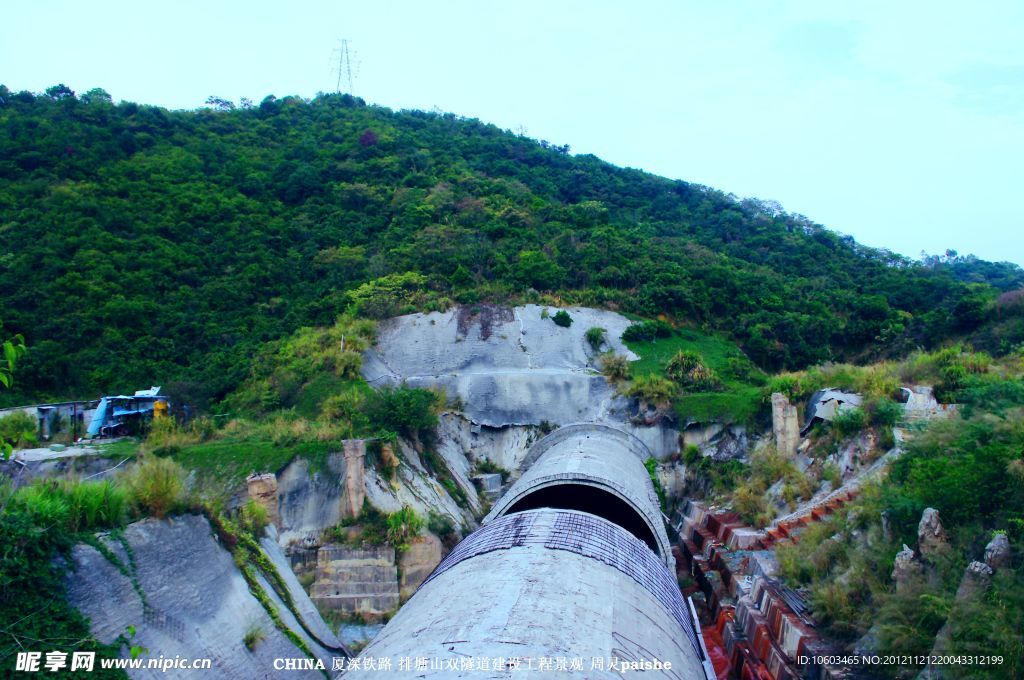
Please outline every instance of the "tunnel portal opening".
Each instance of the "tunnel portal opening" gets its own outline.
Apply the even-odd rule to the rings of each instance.
[[[504,514],[508,515],[525,511],[543,508],[574,510],[585,512],[605,519],[624,529],[649,546],[656,555],[661,556],[655,536],[642,515],[628,503],[613,493],[597,487],[583,484],[557,484],[539,489],[531,492],[513,504]]]

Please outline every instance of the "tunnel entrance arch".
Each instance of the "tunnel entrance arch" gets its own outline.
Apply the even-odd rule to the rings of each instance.
[[[603,518],[622,528],[646,544],[657,556],[661,554],[657,539],[643,516],[629,503],[614,493],[597,485],[574,481],[575,482],[557,483],[534,489],[514,502],[503,514],[508,515],[535,509],[547,508],[580,511]]]

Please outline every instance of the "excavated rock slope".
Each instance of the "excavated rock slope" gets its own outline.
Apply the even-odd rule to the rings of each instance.
[[[618,340],[630,321],[614,312],[582,308],[567,308],[574,322],[567,328],[556,325],[551,318],[542,318],[542,307],[529,305],[510,309],[486,307],[473,315],[473,308],[463,307],[441,313],[415,314],[382,321],[377,344],[364,359],[364,373],[371,385],[406,383],[412,386],[443,387],[449,396],[460,398],[466,415],[475,423],[494,426],[591,421],[603,419],[614,393],[595,369],[596,353],[583,336],[590,327],[605,328],[608,348],[631,359],[637,358]]]
[[[442,388],[450,399],[459,401],[461,414],[475,425],[488,428],[569,424],[577,422],[606,422],[638,436],[660,458],[678,449],[678,431],[669,427],[638,427],[629,422],[629,400],[617,396],[597,369],[600,354],[609,350],[635,361],[637,357],[621,342],[621,334],[632,322],[615,312],[579,307],[565,308],[573,323],[568,327],[557,326],[551,318],[559,309],[528,305],[519,307],[459,307],[449,311],[407,315],[380,322],[377,344],[364,355],[363,374],[373,386],[405,384],[414,387]],[[584,337],[592,326],[605,329],[605,342],[596,350]],[[517,454],[495,456],[511,469],[515,467]]]
[[[276,658],[308,658],[274,624],[265,610],[252,594],[229,553],[215,539],[206,518],[188,515],[166,520],[145,520],[128,526],[124,533],[132,554],[128,555],[119,542],[105,541],[130,575],[126,574],[93,547],[79,543],[72,551],[73,569],[67,573],[68,600],[90,619],[92,632],[101,642],[110,643],[132,626],[137,631],[130,641],[166,658],[212,659],[212,670],[173,670],[173,677],[231,679],[246,680],[269,677]],[[322,620],[271,541],[263,543],[284,579],[306,627],[317,636],[313,639],[269,587],[263,584],[285,624],[300,636],[329,669],[332,657],[343,654],[321,646],[340,647],[337,640]],[[251,627],[259,630],[264,637],[250,651],[243,640]],[[133,678],[172,677],[158,669],[132,670]],[[323,678],[319,671],[294,671],[288,677]],[[139,590],[131,583],[134,575]]]

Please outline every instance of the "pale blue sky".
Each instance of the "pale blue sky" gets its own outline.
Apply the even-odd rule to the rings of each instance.
[[[62,81],[78,91],[101,86],[118,99],[195,109],[212,93],[233,100],[334,90],[331,55],[339,37],[348,38],[361,64],[354,92],[370,102],[396,108],[439,109],[478,118],[623,165],[708,185],[739,195],[769,199],[866,243],[910,255],[954,249],[989,259],[1024,263],[1024,4],[1018,0],[969,2],[602,2],[484,2],[255,2],[68,2],[23,0],[0,7],[0,81],[13,89],[39,90]]]

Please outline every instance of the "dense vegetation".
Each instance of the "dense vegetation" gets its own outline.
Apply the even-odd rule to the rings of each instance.
[[[16,490],[8,479],[0,483],[0,609],[0,668],[13,669],[17,652],[27,650],[59,650],[67,653],[93,650],[97,656],[94,673],[103,678],[124,678],[124,671],[100,669],[99,658],[118,657],[123,646],[131,648],[133,632],[130,626],[111,644],[103,645],[90,634],[88,621],[67,602],[65,591],[66,567],[56,557],[69,561],[71,546],[80,541],[91,544],[109,559],[127,576],[135,565],[122,563],[94,532],[108,530],[107,541],[119,543],[133,563],[132,552],[121,531],[129,517],[160,516],[184,508],[183,470],[167,459],[146,458],[114,481],[37,480]],[[67,677],[77,675],[66,668],[56,676]],[[133,647],[132,656],[141,652]]]
[[[799,368],[821,360],[903,350],[970,333],[991,352],[1001,352],[1024,340],[1024,305],[1012,289],[1020,280],[1018,267],[946,259],[928,266],[861,245],[768,203],[731,197],[707,188],[609,165],[592,156],[571,156],[566,148],[529,140],[472,119],[414,111],[396,113],[345,95],[267,98],[257,106],[176,111],[124,102],[115,105],[102,89],[78,96],[61,85],[36,95],[0,87],[0,310],[8,332],[24,334],[32,351],[23,360],[14,392],[0,396],[8,402],[164,385],[173,397],[201,406],[222,399],[246,379],[251,356],[303,326],[328,325],[346,309],[368,318],[462,301],[558,300],[615,307],[650,317],[658,315],[727,333],[761,369]]]
[[[892,463],[890,474],[869,485],[847,511],[809,527],[795,544],[781,546],[777,552],[783,576],[791,585],[808,587],[815,618],[829,636],[852,646],[867,632],[885,654],[928,655],[941,628],[948,623],[949,654],[1000,654],[1007,660],[1002,667],[950,667],[951,677],[995,678],[1018,677],[1024,672],[1024,565],[1020,546],[1024,540],[1024,353],[1019,352],[996,364],[987,355],[965,352],[956,347],[934,353],[918,353],[901,362],[867,368],[837,367],[774,378],[775,387],[803,393],[822,380],[851,388],[858,384],[866,393],[884,393],[901,378],[943,384],[948,399],[962,404],[959,416],[934,422],[910,438],[904,454]],[[893,559],[902,545],[915,546],[921,512],[929,506],[938,510],[952,547],[946,557],[925,563],[924,576],[897,590],[891,578]],[[990,590],[963,602],[954,597],[968,561],[983,559],[984,548],[997,532],[1006,533],[1014,550],[1010,565],[996,572]],[[883,407],[861,414],[860,428],[871,424],[872,419],[892,425],[892,418]],[[882,669],[885,676],[907,675],[897,666]]]

